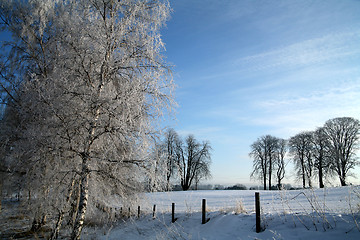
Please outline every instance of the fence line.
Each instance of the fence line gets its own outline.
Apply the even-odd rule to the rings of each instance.
[[[258,233],[262,231],[263,231],[260,220],[261,220],[260,205],[260,196],[259,192],[255,192],[255,200],[256,220],[256,232]],[[200,223],[205,224],[210,221],[210,218],[206,218],[206,199],[202,199],[202,219]],[[171,216],[171,223],[176,223],[174,222],[178,219],[176,218],[175,217],[175,204],[173,201],[172,205]],[[155,219],[156,217],[156,206],[154,203],[152,213],[152,218]],[[141,214],[141,208],[142,207],[138,206],[137,218],[140,218]],[[131,216],[131,209],[129,206],[128,211],[128,218],[132,217]],[[120,207],[120,216],[124,216],[123,213],[123,207]]]

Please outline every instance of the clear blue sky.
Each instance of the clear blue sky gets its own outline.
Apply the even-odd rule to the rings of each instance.
[[[238,183],[249,184],[253,161],[248,157],[250,146],[258,137],[268,134],[284,138],[288,138],[304,130],[312,130],[323,125],[327,119],[346,116],[360,119],[360,1],[350,0],[283,1],[241,0],[174,0],[170,2],[173,9],[172,16],[162,33],[165,44],[167,60],[174,65],[174,78],[177,85],[176,100],[179,106],[176,110],[176,121],[170,122],[170,126],[184,136],[192,132],[198,140],[209,140],[213,148],[211,172],[213,176],[211,183],[229,184]],[[287,170],[287,182],[294,182],[293,169],[290,164]],[[355,172],[360,179],[360,171],[358,167]],[[351,182],[360,182],[352,178]],[[339,184],[337,178],[334,184]]]

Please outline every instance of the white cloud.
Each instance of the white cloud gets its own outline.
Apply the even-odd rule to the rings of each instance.
[[[360,52],[359,44],[360,40],[360,31],[353,31],[351,32],[334,33],[332,34],[326,35],[320,38],[315,38],[289,45],[276,49],[250,56],[243,57],[234,62],[235,65],[241,68],[254,71],[269,69],[282,69],[302,67],[331,62],[339,62],[346,58],[358,56]]]
[[[359,109],[360,103],[360,89],[359,80],[350,85],[342,85],[322,90],[323,91],[315,91],[303,96],[299,95],[295,96],[281,96],[277,99],[257,101],[254,105],[262,113],[253,119],[252,123],[255,125],[259,125],[272,127],[273,131],[277,132],[284,135],[294,134],[304,130],[312,130],[316,127],[322,126],[326,120],[336,117],[348,116],[360,119],[360,113]]]
[[[336,117],[348,116],[360,119],[360,78],[354,78],[353,80],[333,81],[319,89],[313,88],[313,90],[301,91],[293,90],[295,91],[276,91],[273,89],[269,89],[270,94],[263,96],[260,94],[247,96],[248,100],[240,99],[244,96],[238,96],[238,100],[234,95],[232,101],[225,106],[220,106],[210,109],[205,117],[216,118],[223,123],[227,122],[229,126],[244,129],[256,129],[260,127],[266,130],[261,134],[272,134],[285,138],[305,130],[312,130],[323,125],[326,120]]]

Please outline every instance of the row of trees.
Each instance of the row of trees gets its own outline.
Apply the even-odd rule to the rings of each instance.
[[[1,114],[0,133],[2,175],[1,182],[9,187],[3,190],[10,191],[15,187],[28,196],[28,206],[33,218],[32,230],[37,231],[47,219],[53,230],[52,239],[57,238],[60,228],[65,227],[72,229],[71,239],[79,239],[85,218],[97,213],[96,206],[109,204],[112,197],[118,197],[128,203],[137,191],[142,191],[143,181],[150,178],[149,170],[156,162],[148,155],[149,145],[158,132],[157,123],[165,110],[172,108],[172,98],[173,83],[169,68],[162,55],[164,48],[160,33],[161,28],[169,16],[170,9],[167,0],[138,1],[134,0],[106,1],[102,0],[71,0],[67,1],[45,0],[22,1],[0,0],[0,26],[4,36],[10,37],[3,43],[0,59],[0,103],[6,106]]]
[[[211,159],[211,146],[208,141],[198,142],[193,135],[189,135],[183,140],[174,130],[170,128],[165,133],[160,142],[156,144],[153,150],[153,157],[157,162],[156,167],[153,171],[157,177],[153,178],[157,181],[165,184],[164,188],[168,191],[171,190],[172,181],[179,181],[181,188],[185,191],[195,184],[195,190],[198,184],[201,179],[206,179],[211,177],[210,169]]]
[[[267,189],[267,180],[269,189],[271,189],[272,183],[272,176],[275,175],[278,186],[281,186],[281,182],[285,176],[285,156],[287,151],[286,140],[275,137],[270,135],[266,135],[259,138],[251,145],[251,151],[248,155],[254,159],[253,164],[253,171],[251,174],[251,178],[258,178],[263,181],[263,185],[265,190]]]
[[[281,183],[285,176],[286,159],[291,158],[295,165],[297,176],[301,179],[303,187],[313,187],[313,180],[318,179],[320,189],[324,187],[324,181],[338,175],[342,187],[347,184],[346,180],[350,173],[350,170],[360,163],[355,155],[359,144],[359,139],[360,125],[359,120],[348,117],[329,119],[323,126],[313,131],[302,132],[294,136],[287,140],[268,135],[258,138],[251,146],[251,151],[248,155],[253,158],[253,169],[251,177],[262,180],[264,189],[267,189],[267,180],[269,189],[272,187],[272,176],[276,176],[277,186],[281,188]]]

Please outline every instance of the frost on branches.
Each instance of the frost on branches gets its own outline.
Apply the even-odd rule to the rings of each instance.
[[[2,160],[7,167],[13,181],[17,181],[33,212],[33,229],[37,230],[48,218],[55,219],[52,238],[56,238],[61,226],[65,225],[65,219],[72,229],[72,239],[79,239],[85,218],[96,211],[97,205],[106,205],[109,197],[120,196],[121,200],[130,199],[142,186],[142,181],[147,178],[146,171],[152,162],[146,154],[150,140],[156,133],[158,121],[163,112],[171,109],[173,84],[169,70],[161,54],[164,48],[159,31],[169,16],[169,6],[167,1],[156,0],[142,1],[127,0],[117,1],[108,0],[60,1],[53,0],[13,1],[5,0],[1,2],[0,14],[2,30],[12,36],[3,46],[0,65],[1,83],[1,101],[6,104],[5,113],[2,113],[1,130],[2,150],[7,154]]]

